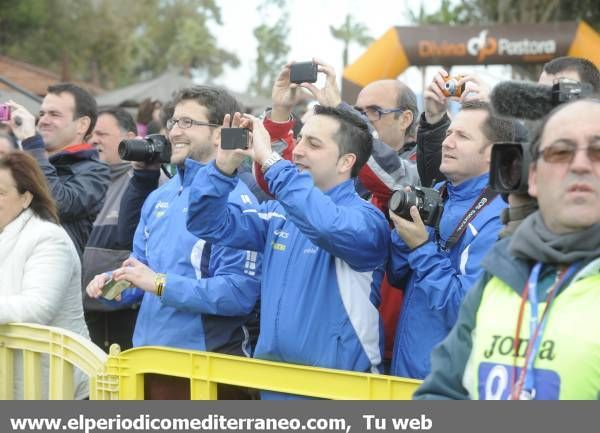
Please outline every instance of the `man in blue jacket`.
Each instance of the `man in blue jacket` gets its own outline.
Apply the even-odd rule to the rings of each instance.
[[[245,325],[256,321],[256,305],[260,292],[261,256],[253,251],[236,250],[211,244],[207,239],[194,236],[186,230],[189,189],[196,173],[213,160],[220,142],[221,124],[225,115],[241,110],[234,98],[222,89],[206,86],[198,86],[182,90],[175,98],[173,116],[167,123],[172,150],[171,162],[177,166],[177,175],[149,195],[142,208],[140,220],[134,238],[132,255],[111,276],[116,280],[126,280],[139,289],[123,296],[122,302],[136,302],[143,296],[133,336],[133,347],[153,345],[199,350],[219,348],[223,351],[251,357],[250,329]],[[149,389],[160,390],[147,398],[189,398],[189,382],[178,392],[168,391],[173,377],[166,386],[155,376]],[[257,201],[242,182],[235,184],[227,197],[241,207],[257,205]],[[88,285],[87,294],[98,298],[102,286],[108,279],[108,274],[100,274]],[[211,341],[207,341],[206,316],[211,316],[210,326],[216,326],[219,332],[210,332]],[[219,321],[211,320],[216,316],[221,316]]]
[[[269,360],[365,372],[377,372],[381,361],[381,343],[378,289],[389,242],[389,229],[383,213],[359,197],[355,191],[353,179],[369,157],[372,147],[372,138],[365,123],[357,116],[338,109],[316,106],[314,115],[304,124],[293,152],[293,164],[272,151],[270,138],[260,120],[247,116],[240,125],[253,128],[253,140],[248,150],[219,150],[215,163],[208,164],[195,178],[190,195],[188,229],[199,236],[221,244],[264,252],[261,298],[261,328],[254,357]],[[238,183],[236,171],[245,156],[251,156],[261,167],[270,191],[277,199],[252,207],[243,207],[226,199]],[[263,392],[263,398],[274,398],[274,394]],[[235,115],[233,125],[240,124],[239,115]]]
[[[461,110],[451,122],[442,145],[442,159],[440,170],[449,181],[436,186],[442,193],[444,208],[438,228],[426,228],[415,205],[410,210],[412,221],[403,218],[390,211],[390,216],[396,228],[392,232],[392,247],[388,274],[391,282],[406,281],[403,311],[397,325],[392,364],[392,375],[423,379],[430,371],[430,354],[433,348],[446,337],[456,320],[459,308],[465,295],[481,274],[480,261],[496,240],[501,227],[500,214],[505,205],[503,199],[488,188],[488,176],[491,146],[493,142],[512,141],[516,125],[511,121],[495,117],[485,101],[464,102]]]

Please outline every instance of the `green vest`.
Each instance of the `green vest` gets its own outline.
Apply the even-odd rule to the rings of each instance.
[[[561,291],[553,301],[536,358],[534,362],[536,399],[600,399],[600,277],[597,260],[578,273],[568,287]],[[523,367],[526,349],[530,334],[529,321],[531,312],[529,302],[524,309],[518,349],[514,351],[514,342],[519,310],[522,297],[501,280],[494,276],[486,285],[477,314],[476,326],[472,332],[472,351],[464,372],[463,383],[472,399],[506,399],[510,395],[513,366],[513,354],[517,352],[517,367]],[[538,307],[538,319],[542,314],[545,308],[545,297]]]

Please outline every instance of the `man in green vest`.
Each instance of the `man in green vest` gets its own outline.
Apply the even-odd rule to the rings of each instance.
[[[600,100],[585,99],[558,106],[544,120],[532,143],[532,163],[529,176],[529,194],[538,200],[539,210],[524,220],[513,236],[497,243],[482,263],[485,272],[477,287],[469,292],[461,309],[458,320],[448,337],[432,352],[432,372],[415,394],[415,399],[600,399],[600,266],[600,104]]]

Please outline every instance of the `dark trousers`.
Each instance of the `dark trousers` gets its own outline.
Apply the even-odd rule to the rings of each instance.
[[[149,373],[144,374],[144,400],[190,400],[190,379]],[[259,393],[255,390],[242,387],[224,384],[217,384],[218,400],[255,400],[259,398]]]
[[[122,350],[126,350],[132,348],[132,338],[138,312],[138,309],[129,309],[119,310],[107,312],[95,311],[85,311],[85,318],[90,335],[91,340],[98,346],[108,353],[109,348],[112,343],[118,343]]]

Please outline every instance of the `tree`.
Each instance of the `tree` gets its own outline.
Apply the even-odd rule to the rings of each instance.
[[[126,84],[162,73],[169,67],[175,67],[187,72],[194,68],[205,70],[210,77],[217,76],[223,72],[224,65],[238,66],[239,61],[235,55],[220,48],[210,30],[212,24],[222,25],[220,11],[215,0],[54,0],[50,3],[37,0],[0,0],[0,52],[14,58],[32,63],[60,73],[62,81],[77,78],[108,88]]]
[[[255,73],[249,85],[249,92],[255,95],[270,96],[272,86],[281,68],[286,62],[290,47],[286,42],[289,32],[288,19],[289,15],[285,9],[285,2],[282,0],[265,0],[259,5],[258,9],[264,21],[254,29],[253,33],[257,41],[257,49],[256,68]],[[278,17],[275,19],[273,14],[277,11],[281,11]],[[275,21],[271,25],[269,21]]]
[[[239,66],[239,59],[234,54],[218,47],[215,38],[211,32],[209,27],[211,23],[222,25],[220,10],[215,0],[148,0],[151,14],[146,13],[144,22],[138,29],[135,46],[134,55],[136,62],[134,70],[139,73],[149,72],[153,75],[160,74],[170,67],[180,68],[185,74],[190,75],[192,69],[204,70],[210,78],[222,74],[224,65]]]
[[[337,28],[330,26],[330,31],[333,37],[341,41],[344,45],[343,54],[343,64],[344,68],[348,65],[349,53],[349,45],[354,42],[361,46],[365,47],[373,41],[373,38],[367,34],[368,30],[366,26],[362,23],[354,22],[351,15],[347,13],[343,24]]]

